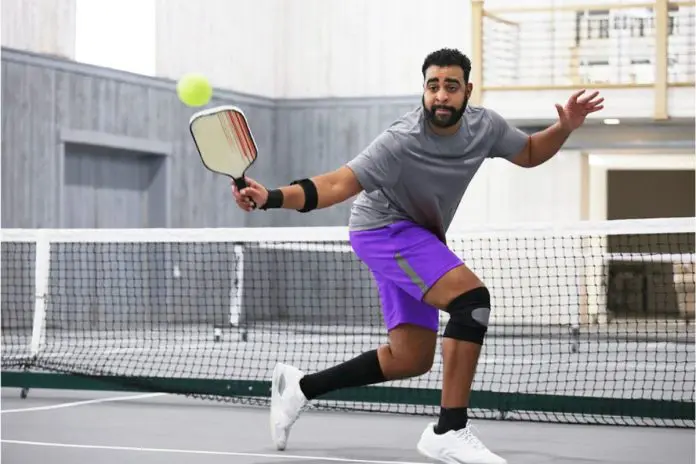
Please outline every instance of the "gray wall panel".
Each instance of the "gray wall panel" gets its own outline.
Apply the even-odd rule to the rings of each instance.
[[[2,133],[2,170],[3,174],[2,193],[2,220],[3,226],[15,224],[31,224],[31,227],[49,227],[57,221],[56,212],[52,200],[55,194],[55,183],[56,165],[55,161],[56,137],[55,121],[52,102],[54,98],[54,77],[50,70],[40,68],[32,69],[27,65],[5,66],[3,62],[4,72],[2,86],[3,118]],[[30,79],[26,78],[28,71],[33,75]]]
[[[166,227],[166,189],[164,164],[167,158],[163,156],[149,156],[106,148],[87,147],[67,143],[64,162],[65,170],[63,196],[64,205],[62,226],[76,228]]]
[[[245,225],[247,218],[230,200],[229,181],[206,170],[201,164],[188,131],[188,121],[194,110],[181,104],[176,97],[174,82],[140,76],[3,48],[2,115],[2,227],[60,227],[60,207],[63,151],[60,133],[66,130],[79,130],[167,143],[173,148],[166,161],[170,179],[170,187],[171,227],[236,227]],[[212,104],[237,103],[249,116],[260,150],[268,157],[273,151],[273,132],[274,106],[270,100],[218,90]],[[259,174],[274,170],[272,160],[268,159],[253,168]]]

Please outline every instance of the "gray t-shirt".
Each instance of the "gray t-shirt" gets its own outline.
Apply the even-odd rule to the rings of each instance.
[[[489,109],[468,106],[463,116],[463,124],[456,134],[449,136],[439,136],[433,133],[426,122],[423,108],[419,107],[401,117],[371,143],[363,152],[347,163],[364,189],[353,203],[349,223],[349,230],[365,230],[379,228],[400,220],[409,220],[432,231],[443,241],[462,198],[473,177],[486,158],[501,157],[510,159],[523,149],[528,139],[528,135],[508,123],[497,113]]]

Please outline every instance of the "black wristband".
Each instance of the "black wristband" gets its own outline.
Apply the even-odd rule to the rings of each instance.
[[[317,208],[318,202],[318,193],[315,184],[309,179],[302,179],[294,181],[289,185],[299,185],[303,188],[305,196],[305,200],[304,207],[296,211],[305,213],[313,210]]]
[[[274,189],[268,191],[268,197],[266,203],[260,208],[261,210],[274,209],[281,208],[283,204],[284,199],[284,195],[280,189]]]

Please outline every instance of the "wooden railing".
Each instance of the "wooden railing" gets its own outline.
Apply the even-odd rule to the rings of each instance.
[[[551,7],[534,7],[525,2],[518,2],[519,7],[495,8],[484,0],[472,0],[472,48],[473,76],[477,89],[472,97],[474,101],[480,100],[483,92],[501,90],[523,90],[528,91],[571,88],[590,86],[594,88],[652,88],[655,92],[655,119],[667,119],[667,95],[669,87],[694,86],[695,51],[694,40],[696,29],[694,14],[696,9],[693,1],[656,0],[652,2],[625,4],[583,4]]]

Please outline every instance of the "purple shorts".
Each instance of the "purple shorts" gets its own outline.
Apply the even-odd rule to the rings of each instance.
[[[390,330],[401,324],[414,324],[437,332],[439,326],[439,310],[422,301],[424,295],[445,273],[463,263],[436,235],[422,227],[407,221],[401,221],[379,229],[349,232],[351,244],[358,258],[368,266],[375,278],[380,296],[385,326]]]

